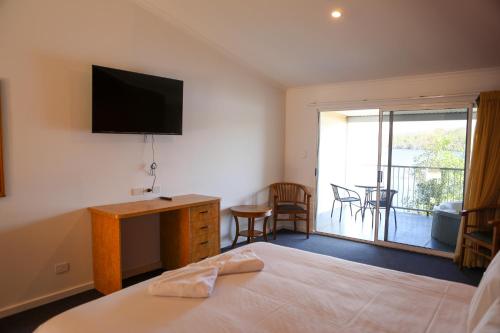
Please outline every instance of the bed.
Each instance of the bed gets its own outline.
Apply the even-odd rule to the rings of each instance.
[[[147,287],[151,279],[67,311],[49,320],[37,329],[36,333],[81,332],[308,332],[451,332],[457,333],[465,332],[468,306],[476,288],[468,285],[395,271],[266,243],[259,242],[246,245],[265,261],[265,269],[260,272],[219,276],[212,297],[205,299],[158,297],[147,294]]]

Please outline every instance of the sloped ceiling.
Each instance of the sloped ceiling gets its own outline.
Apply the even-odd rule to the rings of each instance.
[[[500,66],[500,0],[345,0],[341,1],[305,0],[135,0],[140,4],[210,43],[249,66],[286,87],[359,80],[375,79],[398,76],[452,71]],[[343,18],[334,21],[329,14],[336,8],[343,10]]]

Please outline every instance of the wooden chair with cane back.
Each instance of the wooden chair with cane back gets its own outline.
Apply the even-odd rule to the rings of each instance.
[[[305,186],[300,184],[285,182],[287,183],[275,183],[270,186],[273,205],[273,238],[276,239],[276,233],[277,223],[280,221],[294,221],[294,232],[297,232],[297,222],[306,222],[306,237],[309,238],[310,220],[311,194]],[[287,214],[287,217],[279,217]]]
[[[487,225],[482,226],[478,225],[470,225],[468,219],[471,214],[482,214],[493,213],[495,210],[500,209],[500,205],[495,205],[493,206],[485,207],[462,210],[461,214],[464,219],[464,226],[462,232],[462,239],[459,263],[460,268],[464,267],[465,253],[466,249],[477,255],[485,258],[490,261],[500,249],[500,219],[492,219],[488,221]]]

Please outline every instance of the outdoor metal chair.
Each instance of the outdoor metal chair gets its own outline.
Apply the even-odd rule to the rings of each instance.
[[[357,192],[335,184],[330,184],[332,187],[334,198],[332,205],[331,214],[331,218],[333,217],[333,213],[335,204],[338,200],[341,203],[340,210],[339,222],[341,222],[343,207],[343,203],[349,203],[350,212],[352,217],[352,204],[358,202],[361,208],[361,200],[360,196]]]
[[[381,215],[380,210],[382,209],[386,209],[387,207],[390,209],[392,208],[394,213],[395,227],[397,230],[397,222],[396,211],[392,204],[394,196],[397,192],[396,190],[390,189],[392,190],[381,189],[380,192],[379,209],[380,219],[381,221]],[[374,215],[374,211],[376,207],[377,201],[376,199],[371,199],[367,201],[372,215],[372,226],[373,228]],[[387,202],[387,196],[389,192],[389,199]],[[375,190],[371,192],[375,192]]]

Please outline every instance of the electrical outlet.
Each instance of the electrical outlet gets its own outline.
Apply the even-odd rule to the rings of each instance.
[[[54,267],[55,274],[63,274],[69,272],[70,268],[70,264],[66,262],[64,262],[62,263],[56,264]]]
[[[147,187],[143,188],[143,194],[149,194],[151,193],[156,194],[160,194],[161,192],[161,186],[159,185],[155,185],[152,192],[150,187]]]
[[[140,195],[144,195],[145,191],[145,189],[143,188],[132,188],[131,191],[131,195],[134,196]]]
[[[133,196],[144,195],[149,193],[160,194],[161,192],[161,186],[159,185],[155,185],[153,189],[153,191],[149,191],[150,187],[132,188],[131,191],[131,195]]]

